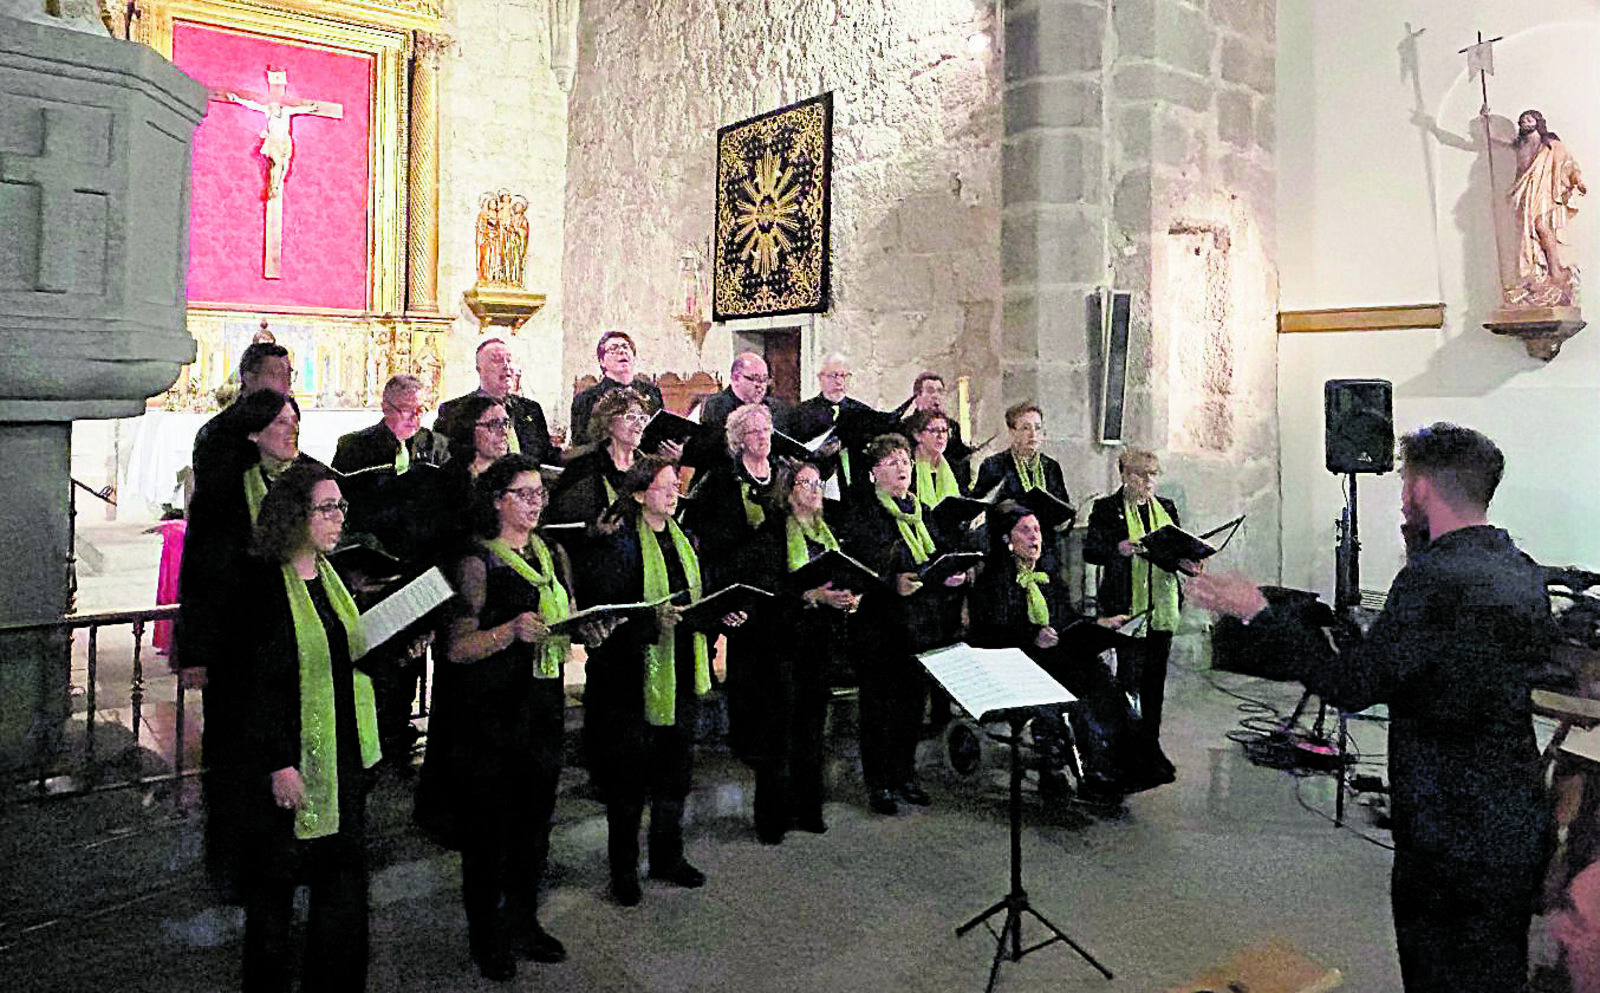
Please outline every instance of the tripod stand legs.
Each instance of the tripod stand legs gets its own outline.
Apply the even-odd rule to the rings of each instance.
[[[1059,941],[1065,943],[1108,979],[1113,979],[1113,974],[1080,945],[1031,907],[1025,892],[1017,891],[958,928],[955,933],[960,937],[1001,911],[1005,911],[1005,917],[999,932],[995,933],[996,947],[985,993],[992,993],[997,981],[1002,960],[1020,961],[1025,955]],[[1024,914],[1030,915],[1050,932],[1052,936],[1025,949],[1022,945],[1022,923]]]

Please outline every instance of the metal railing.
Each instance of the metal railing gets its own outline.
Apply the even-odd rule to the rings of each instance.
[[[107,775],[110,765],[97,754],[96,726],[99,719],[100,632],[105,628],[130,625],[133,636],[128,700],[134,741],[120,753],[141,756],[144,743],[146,694],[147,690],[144,650],[146,628],[155,622],[176,620],[179,608],[176,604],[139,609],[70,616],[50,621],[0,625],[0,640],[27,634],[67,636],[80,629],[87,630],[86,673],[82,689],[85,705],[82,760],[62,767],[61,756],[68,751],[64,732],[61,747],[51,748],[37,741],[34,772],[20,776],[8,786],[36,780],[36,797],[52,797],[175,781],[184,778],[186,678],[181,670],[174,672],[174,723],[170,773],[146,774],[143,761],[132,767],[134,775],[120,779]],[[54,716],[49,711],[52,700],[42,699],[36,704],[35,727],[71,724],[70,713]],[[39,661],[32,653],[23,653],[21,658],[0,658],[0,664],[22,664]],[[71,673],[75,644],[67,648],[63,659],[42,663],[65,665]],[[79,688],[68,677],[68,694],[75,697]],[[52,639],[40,638],[41,645]]]

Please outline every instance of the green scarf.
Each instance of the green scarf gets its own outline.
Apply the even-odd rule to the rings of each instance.
[[[552,557],[546,545],[535,535],[531,535],[527,550],[533,552],[538,567],[527,561],[526,557],[500,539],[478,539],[481,545],[538,590],[538,613],[547,624],[554,624],[566,618],[571,611],[567,592],[556,579]],[[566,636],[549,636],[541,647],[535,667],[535,675],[540,678],[558,678],[570,648],[570,638]]]
[[[741,498],[748,526],[753,529],[758,528],[765,522],[765,512],[760,503],[753,498],[753,494],[759,484],[741,479],[739,483]]]
[[[270,468],[264,462],[258,462],[245,471],[243,481],[247,504],[252,524],[257,520],[262,502],[271,485],[290,463],[278,464]]]
[[[1011,453],[1024,491],[1039,490],[1045,490],[1042,455],[1037,453],[1030,458],[1024,459],[1018,456],[1014,449]]]
[[[399,447],[393,464],[396,475],[404,474],[409,469],[411,462],[410,452],[405,441],[400,441]]]
[[[670,726],[674,724],[677,688],[675,643],[676,631],[663,631],[661,639],[647,647],[647,665],[644,690],[646,721],[653,726]],[[643,591],[645,600],[654,602],[671,594],[666,566],[658,541],[641,514],[637,526],[643,561]],[[666,532],[673,544],[683,568],[692,599],[697,600],[702,596],[701,574],[695,551],[676,521],[669,518],[666,523]],[[709,659],[705,634],[696,631],[693,635],[695,694],[704,695],[711,690]]]
[[[1018,559],[1016,582],[1024,591],[1027,603],[1027,615],[1030,623],[1041,626],[1049,626],[1050,618],[1047,602],[1040,586],[1049,583],[1049,576],[1045,573],[1025,568],[1022,562]]]
[[[786,520],[787,548],[787,565],[790,572],[794,571],[805,565],[810,559],[808,543],[820,545],[826,550],[838,550],[840,546],[830,528],[819,514],[814,526],[809,527],[803,524],[793,515]]]
[[[960,491],[948,458],[942,458],[937,469],[919,455],[915,461],[915,474],[914,481],[918,499],[925,507],[934,507],[947,496],[960,496]]]
[[[1141,556],[1135,555],[1132,562],[1132,589],[1131,612],[1137,614],[1152,606],[1149,629],[1166,632],[1176,631],[1179,619],[1178,580],[1174,574],[1158,569],[1153,570],[1151,564]],[[1137,504],[1125,497],[1125,513],[1129,539],[1136,542],[1147,534]],[[1148,504],[1151,512],[1151,532],[1173,522],[1158,499],[1152,497]]]
[[[842,472],[844,485],[848,487],[851,477],[849,454],[847,448],[843,446],[841,438],[841,445],[838,455]],[[842,404],[830,404],[832,415],[832,420],[836,425],[842,410]]]
[[[887,491],[879,489],[875,492],[879,501],[895,519],[901,536],[911,553],[915,564],[920,565],[928,560],[935,550],[934,542],[923,520],[921,504],[913,501],[913,512],[902,511]]]
[[[324,837],[339,832],[339,793],[336,741],[335,694],[328,638],[304,581],[289,563],[281,567],[294,627],[298,661],[301,735],[299,772],[304,790],[304,802],[295,815],[295,836],[300,839]],[[356,606],[325,556],[317,555],[317,574],[346,635],[351,660],[361,657],[366,646]],[[370,768],[381,759],[373,685],[369,675],[354,671],[354,701],[362,768]]]

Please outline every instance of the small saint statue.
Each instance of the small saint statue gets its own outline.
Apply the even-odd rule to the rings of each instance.
[[[1517,175],[1508,194],[1518,238],[1516,283],[1506,286],[1506,303],[1515,306],[1553,307],[1574,305],[1578,272],[1562,261],[1560,234],[1577,210],[1576,201],[1587,192],[1578,164],[1555,133],[1549,130],[1543,113],[1529,109],[1518,117],[1518,137],[1511,143],[1517,157]]]

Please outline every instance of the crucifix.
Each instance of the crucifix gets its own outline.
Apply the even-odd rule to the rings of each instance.
[[[268,67],[267,71],[268,93],[264,99],[229,91],[212,91],[212,99],[234,103],[265,116],[259,153],[270,162],[265,203],[265,225],[263,278],[280,279],[282,230],[282,210],[284,186],[290,167],[294,150],[291,128],[293,118],[299,114],[342,120],[343,109],[341,104],[326,101],[306,100],[295,104],[284,100],[288,72]]]

